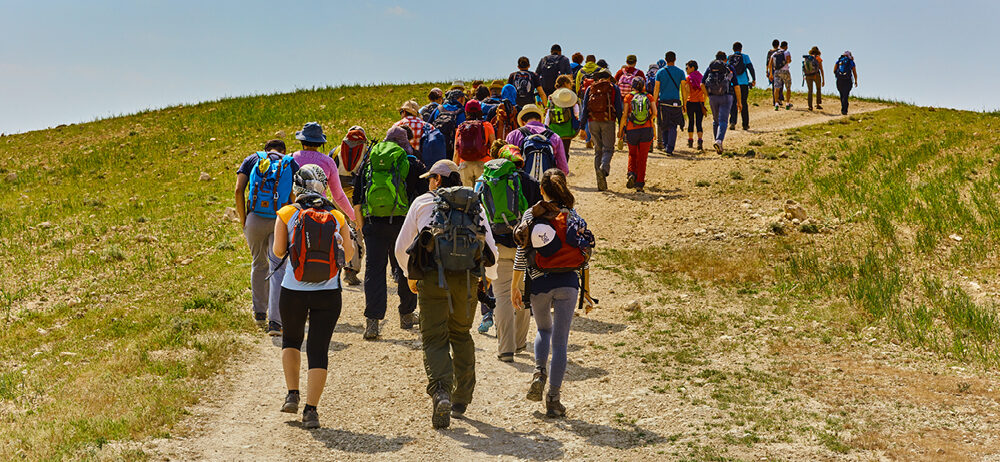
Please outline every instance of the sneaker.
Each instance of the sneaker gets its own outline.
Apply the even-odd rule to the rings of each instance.
[[[274,337],[282,335],[282,327],[280,323],[273,321],[268,321],[267,333],[268,335]]]
[[[400,316],[400,328],[404,330],[408,330],[413,328],[414,326],[418,324],[418,319],[416,313],[408,313]],[[377,331],[376,334],[377,337]]]
[[[792,104],[791,103],[787,103],[789,104],[786,104],[785,108],[786,110],[790,110],[792,108]]]
[[[537,370],[534,374],[533,379],[530,385],[529,390],[526,395],[526,399],[532,401],[542,401],[542,396],[547,378],[547,375],[543,372]]]
[[[443,389],[439,388],[437,392],[434,394],[433,401],[432,424],[433,428],[437,429],[442,428],[447,428],[450,424],[450,417],[452,406],[449,393]]]
[[[489,330],[489,329],[493,327],[494,323],[492,314],[488,314],[484,315],[482,319],[481,323],[478,328],[478,332],[482,334],[486,334]]]
[[[694,143],[693,139],[689,138],[687,141],[687,147],[689,148],[693,148],[693,143]]]
[[[809,106],[808,109],[808,111],[813,111],[813,107],[811,106]]]
[[[636,187],[636,176],[632,173],[628,173],[627,176],[626,186],[628,189],[632,189]]]
[[[258,313],[254,312],[254,317],[256,325],[261,329],[266,329],[267,325],[267,317],[266,313]]]
[[[729,130],[735,130],[736,128],[736,124],[734,123],[730,123],[728,127]]]
[[[303,412],[302,423],[302,427],[306,429],[316,429],[320,427],[320,423],[318,418],[318,414],[317,410],[313,409],[308,409]]]
[[[517,354],[525,351],[527,347],[526,343],[525,345],[520,346],[515,349],[515,354]]]
[[[510,352],[506,353],[501,353],[497,355],[498,359],[502,362],[510,363],[514,362],[514,353],[508,353]]]
[[[560,402],[558,397],[546,396],[545,404],[546,406],[546,416],[551,418],[555,418],[564,417],[566,413],[566,409]]]
[[[750,129],[749,125],[743,125],[742,128],[743,131],[746,131]]]
[[[702,152],[704,151],[703,144],[703,140],[701,139],[699,139],[697,143],[697,147],[698,151]]]
[[[656,148],[656,149],[661,150],[665,150],[665,145],[663,144],[658,144]]]
[[[286,396],[284,403],[281,408],[281,412],[286,413],[297,413],[300,397],[300,393],[291,393],[289,392]]]
[[[597,185],[598,191],[603,191],[607,190],[607,186],[606,175],[604,171],[600,169],[596,170]]]
[[[718,154],[722,154],[723,150],[722,143],[718,141],[715,141],[714,145],[714,148]]]
[[[464,415],[467,410],[467,404],[458,403],[454,403],[451,407],[451,417],[456,418],[464,418]]]
[[[366,328],[363,334],[363,338],[366,340],[372,340],[376,339],[379,335],[379,320],[376,319],[366,318]]]
[[[362,282],[357,276],[358,272],[356,270],[345,268],[344,273],[344,281],[347,285],[352,286],[356,286],[361,284]]]
[[[639,184],[636,188],[636,193],[644,193],[644,186],[643,184]]]
[[[774,110],[777,111],[779,111],[780,107],[779,103],[774,105]]]
[[[591,141],[587,141],[586,144],[586,149],[593,149],[593,142]]]
[[[816,108],[817,110],[821,110],[823,109],[822,105],[818,104],[817,103]]]

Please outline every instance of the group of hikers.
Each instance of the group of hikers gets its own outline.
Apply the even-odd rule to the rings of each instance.
[[[252,258],[251,285],[254,320],[271,336],[281,336],[281,355],[287,391],[281,412],[299,412],[301,349],[306,343],[307,379],[302,422],[304,428],[319,428],[317,405],[325,385],[331,336],[342,311],[342,284],[364,286],[365,340],[377,340],[388,305],[387,269],[396,283],[400,329],[419,327],[434,428],[448,427],[452,417],[462,418],[473,398],[476,357],[471,331],[477,305],[481,307],[480,333],[496,328],[499,361],[513,362],[517,353],[526,350],[531,316],[535,318],[534,373],[525,397],[544,402],[547,417],[565,416],[560,392],[567,365],[568,338],[575,311],[596,305],[589,292],[588,262],[596,240],[575,208],[575,198],[568,185],[570,144],[581,135],[593,152],[598,189],[606,191],[616,142],[628,144],[627,186],[641,192],[645,184],[645,164],[653,142],[669,154],[674,150],[678,129],[688,117],[688,146],[702,148],[702,125],[707,98],[713,117],[714,148],[721,154],[726,128],[733,129],[741,112],[743,129],[750,127],[746,95],[757,79],[752,65],[737,41],[730,56],[720,51],[702,75],[693,59],[681,70],[672,51],[645,73],[637,68],[634,54],[613,75],[605,61],[576,53],[570,61],[556,44],[531,72],[529,58],[521,57],[507,81],[453,83],[447,92],[433,88],[425,106],[411,100],[398,107],[400,117],[380,141],[361,126],[352,126],[334,149],[324,153],[327,137],[319,123],[308,122],[294,135],[302,148],[289,155],[283,140],[273,139],[243,161],[237,172],[235,204]],[[787,44],[777,44],[768,57],[768,79],[773,83],[775,108],[791,108]],[[858,77],[849,51],[836,64],[839,89],[843,65],[851,76],[842,97],[846,114],[846,94]],[[819,51],[814,47],[819,78],[808,72],[805,78],[819,87],[825,83]]]

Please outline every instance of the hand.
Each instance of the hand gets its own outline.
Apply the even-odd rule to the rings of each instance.
[[[756,86],[756,81],[755,80],[750,83],[751,88],[755,88]]]
[[[522,295],[520,288],[516,287],[512,287],[511,294],[511,300],[514,307],[518,309],[524,309],[524,305]]]
[[[418,290],[417,286],[418,280],[409,279],[407,280],[409,288],[412,293],[417,294]]]
[[[489,278],[484,276],[482,279],[483,285],[484,290],[488,290],[491,286],[492,282]]]

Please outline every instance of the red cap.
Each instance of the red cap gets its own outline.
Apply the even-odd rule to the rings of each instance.
[[[466,113],[473,112],[481,112],[482,110],[481,105],[479,101],[472,99],[474,100],[469,100],[466,104],[464,109]]]

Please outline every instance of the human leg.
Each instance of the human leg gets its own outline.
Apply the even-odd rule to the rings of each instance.
[[[304,337],[304,328],[308,314],[304,298],[301,292],[282,288],[279,306],[284,321],[282,332],[282,364],[287,390],[299,391],[300,353]]]
[[[317,406],[325,385],[328,366],[329,345],[334,329],[341,313],[342,303],[341,289],[309,292],[306,296],[309,308],[309,332],[306,342],[306,349],[308,365],[308,378],[305,404],[313,406]]]
[[[391,232],[387,229],[389,225],[384,223],[368,220],[363,227],[363,232],[365,244],[368,254],[365,260],[364,290],[365,300],[365,309],[364,314],[367,319],[381,320],[385,317],[387,297],[386,267],[391,253],[390,247],[394,245],[394,239],[390,240]]]
[[[749,107],[748,100],[750,89],[750,87],[747,83],[746,85],[740,85],[741,91],[741,111],[742,127],[744,130],[749,129]]]
[[[498,346],[498,355],[513,354],[518,346],[517,342],[515,324],[515,309],[510,298],[511,286],[513,275],[513,260],[517,250],[501,245],[497,245],[499,256],[497,260],[498,279],[492,283],[496,297],[496,308],[494,312],[494,317]]]
[[[637,149],[635,170],[634,170],[636,177],[636,187],[639,189],[643,189],[645,182],[646,168],[648,159],[648,155],[652,146],[652,141],[638,142]]]
[[[559,398],[561,386],[564,379],[567,363],[568,338],[576,306],[578,292],[576,288],[563,287],[552,290],[552,314],[553,315],[551,345],[552,359],[549,374],[549,396]]]
[[[270,288],[269,281],[266,277],[271,268],[269,257],[273,257],[272,245],[273,239],[274,219],[263,218],[251,213],[247,215],[243,232],[252,257],[251,272],[252,305],[255,316],[258,321],[266,319],[269,308],[268,302],[270,295]]]
[[[449,290],[455,309],[450,313],[448,324],[449,343],[451,347],[453,359],[453,387],[451,398],[453,404],[469,404],[472,400],[475,384],[475,346],[471,331],[475,310],[476,298],[474,292],[468,289],[467,275],[461,273],[447,274]],[[471,287],[475,287],[474,279]]]
[[[391,273],[397,285],[397,292],[399,299],[398,311],[401,316],[412,313],[416,310],[417,300],[417,296],[410,291],[407,279],[404,276],[399,264],[396,259],[395,253],[393,248],[403,223],[403,217],[399,217],[399,219],[395,219],[389,226],[390,231],[389,238],[389,249],[388,256],[391,267]]]
[[[427,392],[432,398],[437,390],[442,389],[450,394],[453,383],[453,371],[450,351],[448,326],[449,318],[449,294],[445,289],[438,286],[438,278],[436,273],[427,276],[419,282],[417,298],[419,305],[420,329],[425,370],[428,379]]]
[[[837,85],[838,91],[840,95],[841,105],[841,113],[845,115],[848,113],[849,99],[849,95],[852,88],[852,82],[847,79],[837,79]]]

